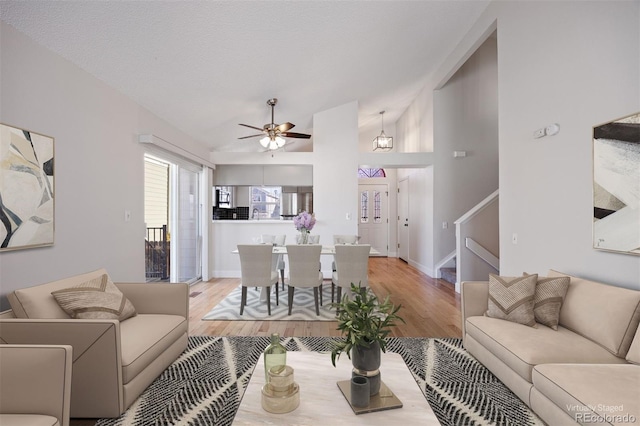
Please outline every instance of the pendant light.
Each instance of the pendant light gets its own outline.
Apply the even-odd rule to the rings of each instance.
[[[386,135],[384,131],[384,125],[383,116],[386,111],[381,111],[380,114],[381,115],[382,129],[380,135],[373,139],[373,150],[381,149],[384,150],[389,150],[393,148],[393,138]]]

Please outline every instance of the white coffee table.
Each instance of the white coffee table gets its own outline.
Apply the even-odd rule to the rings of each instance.
[[[404,404],[401,408],[356,415],[338,387],[337,382],[351,378],[351,361],[343,353],[334,369],[331,363],[330,354],[317,352],[291,351],[287,353],[287,364],[294,369],[294,381],[300,386],[300,405],[296,410],[285,414],[273,414],[261,409],[261,390],[265,383],[264,367],[262,357],[257,364],[234,420],[234,425],[257,425],[261,424],[278,425],[314,425],[318,424],[337,425],[355,425],[359,424],[374,425],[406,424],[439,425],[439,422],[400,355],[393,353],[382,354],[381,372],[383,381]]]

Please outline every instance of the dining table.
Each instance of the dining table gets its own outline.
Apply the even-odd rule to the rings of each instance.
[[[321,255],[335,255],[335,245],[322,245]],[[279,255],[281,254],[286,255],[287,253],[286,246],[273,245],[273,255]],[[370,256],[377,256],[381,253],[373,247],[371,247],[370,252]],[[238,250],[237,248],[233,250],[232,249],[232,253],[237,254]],[[349,245],[348,243],[344,245]]]

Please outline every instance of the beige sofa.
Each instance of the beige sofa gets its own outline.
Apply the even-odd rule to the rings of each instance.
[[[135,307],[137,315],[123,321],[115,319],[72,319],[58,304],[50,292],[75,286],[105,274],[105,269],[96,271],[33,287],[17,290],[7,296],[13,310],[0,313],[0,343],[17,344],[65,344],[73,347],[73,357],[71,399],[71,417],[99,418],[120,416],[149,385],[157,377],[183,352],[187,345],[189,309],[188,284],[144,283],[115,283],[118,288]]]
[[[0,426],[69,426],[72,359],[72,348],[67,345],[16,345],[0,344]]]
[[[461,286],[463,343],[466,349],[493,373],[549,425],[576,424],[627,424],[640,422],[640,333],[637,326],[640,319],[640,292],[607,285],[572,276],[560,313],[558,331],[539,324],[537,328],[485,316],[488,306],[489,282],[463,282]],[[563,276],[560,272],[550,271],[549,276]]]

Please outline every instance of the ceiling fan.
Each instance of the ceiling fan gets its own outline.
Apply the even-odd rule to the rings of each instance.
[[[289,130],[293,128],[295,125],[289,122],[277,125],[274,123],[274,108],[278,101],[277,98],[272,98],[267,101],[267,105],[271,107],[271,123],[266,124],[261,128],[241,123],[238,125],[261,131],[262,133],[238,138],[240,139],[246,139],[255,137],[264,136],[260,141],[260,143],[264,148],[268,148],[270,150],[275,150],[281,148],[286,144],[285,137],[290,138],[296,138],[309,139],[311,135],[302,133],[290,132]]]

